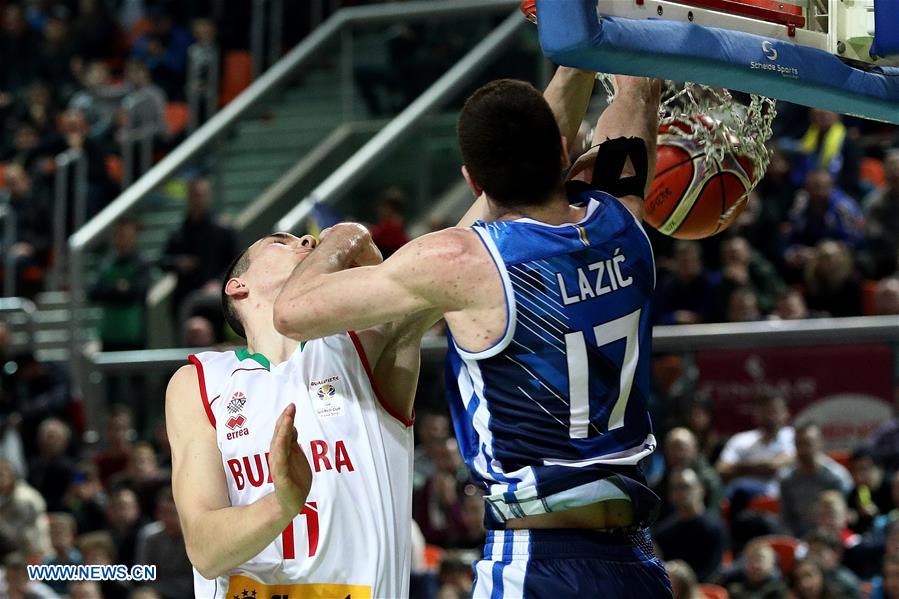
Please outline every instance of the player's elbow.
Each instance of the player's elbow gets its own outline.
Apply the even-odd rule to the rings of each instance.
[[[200,575],[207,580],[212,580],[225,574],[228,570],[225,564],[220,561],[214,553],[216,548],[210,544],[198,542],[196,539],[192,539],[190,535],[185,534],[185,546],[188,557],[191,563]]]
[[[296,300],[284,298],[279,296],[273,308],[273,324],[277,332],[282,335],[292,339],[301,340],[300,332],[306,328],[304,314],[295,308]]]

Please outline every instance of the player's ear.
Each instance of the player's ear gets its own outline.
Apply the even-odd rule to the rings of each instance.
[[[561,136],[561,168],[563,171],[568,169],[571,166],[570,161],[570,154],[568,146],[568,141],[565,136]]]
[[[225,291],[226,295],[233,299],[239,300],[248,297],[249,291],[246,285],[239,278],[233,277],[226,282]]]
[[[483,188],[478,185],[472,178],[468,171],[466,166],[462,164],[461,172],[471,190],[476,198],[480,197],[484,193]]]

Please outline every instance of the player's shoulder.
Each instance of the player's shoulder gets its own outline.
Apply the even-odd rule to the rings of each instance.
[[[410,242],[408,249],[412,252],[411,256],[418,262],[434,267],[438,265],[445,269],[466,266],[478,260],[483,252],[486,257],[480,237],[470,228],[452,227],[424,235]]]

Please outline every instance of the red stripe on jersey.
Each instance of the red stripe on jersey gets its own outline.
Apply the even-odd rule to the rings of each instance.
[[[200,360],[194,355],[190,355],[188,359],[197,369],[200,392],[201,398],[208,418],[214,429],[216,424],[210,403],[208,399],[203,366]]]
[[[363,347],[356,333],[351,330],[349,333],[364,369],[368,377],[372,389],[379,403],[386,412],[405,426],[408,427],[413,425],[415,419],[414,410],[411,418],[407,417],[394,409],[389,403],[385,401],[377,386],[375,379]]]

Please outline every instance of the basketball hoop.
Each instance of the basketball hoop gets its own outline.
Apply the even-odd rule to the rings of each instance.
[[[735,156],[747,159],[753,168],[745,169],[750,183],[744,195],[721,216],[722,222],[729,220],[734,211],[743,207],[751,192],[763,177],[770,160],[767,143],[772,136],[772,124],[776,114],[775,99],[751,94],[749,105],[738,102],[726,89],[713,87],[691,82],[682,83],[666,80],[663,85],[660,107],[660,141],[667,135],[691,141],[703,150],[708,161],[721,164],[729,157]],[[613,75],[598,73],[597,80],[602,84],[609,103],[614,97]]]

